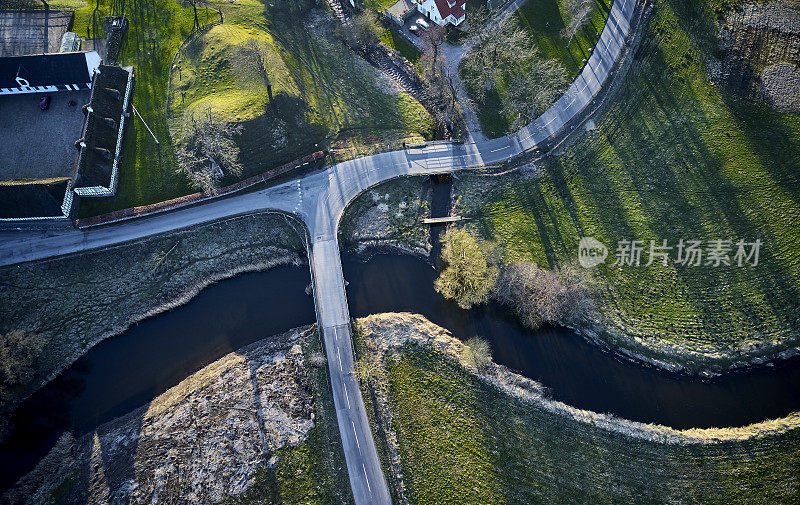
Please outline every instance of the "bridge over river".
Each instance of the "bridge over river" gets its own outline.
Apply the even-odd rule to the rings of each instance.
[[[407,175],[429,175],[447,173],[494,164],[535,148],[544,146],[567,129],[591,103],[609,76],[624,48],[636,8],[636,0],[615,0],[600,39],[586,66],[567,91],[551,108],[529,125],[515,133],[498,139],[464,143],[437,143],[374,155],[341,163],[281,185],[160,214],[89,229],[0,232],[0,266],[73,253],[129,241],[239,214],[273,210],[287,212],[299,217],[307,226],[310,240],[309,251],[318,322],[324,338],[335,405],[353,494],[357,504],[388,504],[391,500],[372,436],[357,381],[354,376],[350,322],[337,238],[338,225],[347,204],[365,190],[386,180]]]

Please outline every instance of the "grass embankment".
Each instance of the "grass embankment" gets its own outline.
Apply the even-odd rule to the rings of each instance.
[[[587,59],[605,25],[606,18],[610,9],[610,1],[602,0],[596,1],[587,24],[576,33],[572,40],[563,36],[563,31],[569,20],[563,7],[564,0],[527,0],[502,28],[521,28],[540,52],[542,57],[554,60],[565,69],[567,75],[571,78],[577,75],[583,64],[583,60]],[[487,92],[485,98],[476,102],[476,111],[483,133],[493,139],[510,132],[515,119],[506,115],[502,110],[506,96],[506,84],[500,76],[491,91]],[[502,61],[497,70],[497,75],[512,74],[519,69],[504,69]],[[492,44],[493,37],[489,36],[486,44]],[[468,92],[475,97],[475,91],[468,88]],[[469,53],[464,58],[470,58]]]
[[[133,101],[134,105],[160,142],[156,144],[138,117],[127,122],[117,195],[113,198],[86,198],[81,200],[78,212],[81,217],[99,214],[123,208],[157,202],[193,192],[186,179],[175,172],[175,156],[165,116],[165,103],[170,63],[180,44],[191,34],[194,23],[193,9],[189,6],[183,6],[172,0],[133,0],[126,4],[124,13],[130,24],[124,38],[118,64],[134,66],[136,85]],[[98,0],[76,10],[72,30],[82,37],[96,38],[105,37],[105,16],[119,14],[114,8],[119,5],[109,0]],[[198,8],[201,23],[210,22],[215,14]]]
[[[43,345],[34,346],[36,354],[15,356],[21,350],[4,351],[4,358],[9,364],[14,360],[26,360],[33,370],[25,384],[0,384],[0,433],[8,411],[38,388],[46,380],[62,370],[92,346],[106,337],[118,334],[137,321],[186,301],[208,284],[244,271],[263,270],[275,265],[303,262],[306,248],[300,236],[281,215],[253,215],[203,225],[110,248],[48,260],[0,268],[0,335],[22,329],[33,339],[43,339]]]
[[[315,403],[315,425],[310,431],[306,440],[294,447],[282,448],[276,452],[277,462],[275,466],[262,469],[257,475],[251,488],[241,496],[224,501],[224,505],[273,504],[302,504],[306,505],[321,504],[351,504],[353,500],[338,428],[335,408],[328,381],[326,366],[309,366],[308,371]],[[325,354],[315,334],[304,342],[303,352],[306,357]]]
[[[346,49],[334,35],[335,20],[311,1],[270,3],[255,0],[221,4],[226,23],[202,32],[187,44],[182,45],[194,31],[194,9],[171,0],[133,1],[124,7],[130,23],[118,64],[134,66],[137,78],[134,104],[161,143],[156,145],[138,118],[128,123],[117,197],[109,199],[82,199],[79,214],[83,217],[169,199],[196,191],[183,176],[175,173],[176,161],[167,116],[179,119],[185,110],[208,105],[226,119],[241,122],[244,129],[237,141],[246,178],[320,149],[331,147],[342,157],[354,156],[406,140],[419,140],[432,134],[432,121],[422,106],[408,95],[386,92],[376,80],[376,72]],[[73,28],[81,37],[104,37],[104,16],[117,13],[111,0],[99,0],[76,10]],[[266,72],[273,87],[273,101],[269,102],[266,84],[254,64],[256,59],[250,47],[255,46],[266,64]],[[214,10],[198,9],[200,25],[218,21],[219,15]],[[226,177],[224,184],[235,181]],[[183,51],[173,60],[180,47]]]
[[[548,503],[793,503],[797,498],[800,488],[797,470],[800,460],[800,430],[794,429],[784,433],[717,442],[664,444],[630,436],[583,422],[508,395],[432,347],[407,343],[388,352],[383,367],[393,440],[396,436],[405,493],[412,504],[506,503],[511,504]],[[372,315],[371,331],[382,332],[380,326]],[[367,387],[364,397],[368,402],[372,398]],[[361,339],[375,338],[368,331]],[[373,432],[382,432],[373,423]],[[380,405],[370,409],[384,411]]]
[[[417,64],[421,55],[421,51],[412,43],[407,40],[404,36],[400,34],[395,26],[391,26],[390,28],[384,28],[379,38],[381,42],[382,42],[405,58],[413,64]]]
[[[173,71],[169,113],[177,127],[184,111],[209,107],[225,118],[242,124],[244,130],[238,140],[245,176],[255,174],[313,151],[330,147],[341,157],[367,151],[378,145],[406,140],[420,140],[430,135],[432,124],[427,113],[421,105],[405,93],[390,94],[376,79],[377,72],[349,51],[336,37],[336,22],[330,13],[319,8],[311,1],[265,3],[252,1],[222,5],[227,21],[186,44],[177,57]],[[267,81],[271,86],[272,98],[270,102]]]
[[[650,357],[684,365],[691,369],[729,365],[759,356],[769,356],[798,344],[800,337],[800,255],[796,249],[800,241],[800,114],[781,114],[766,105],[737,100],[712,85],[706,75],[706,59],[717,47],[714,1],[658,0],[627,78],[619,84],[618,98],[597,120],[597,126],[564,152],[543,160],[534,177],[516,175],[502,178],[462,177],[455,184],[463,212],[473,218],[469,226],[483,237],[503,244],[507,261],[531,260],[548,268],[576,261],[579,237],[592,235],[610,248],[610,258],[593,272],[595,302],[612,334],[605,335],[612,344]],[[738,239],[763,241],[758,266],[675,266],[676,249],[667,267],[658,262],[646,267],[650,240],[666,240],[674,248],[680,239],[704,241],[703,250],[712,239],[733,240],[732,261]],[[616,245],[622,239],[644,240],[642,266],[613,266]]]

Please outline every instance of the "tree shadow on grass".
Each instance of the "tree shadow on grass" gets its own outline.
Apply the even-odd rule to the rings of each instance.
[[[256,175],[321,149],[325,148],[325,141],[328,130],[325,126],[310,121],[307,116],[308,106],[306,102],[296,97],[282,93],[275,96],[262,115],[242,123],[242,133],[235,139],[240,151],[240,160],[244,167],[242,175],[234,177],[227,176],[221,184],[231,183],[244,178]]]

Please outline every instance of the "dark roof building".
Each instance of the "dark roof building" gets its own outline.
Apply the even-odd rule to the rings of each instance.
[[[95,75],[82,136],[79,142],[80,150],[73,177],[75,194],[86,197],[113,196],[116,191],[123,135],[133,89],[133,68],[100,65]]]
[[[13,56],[0,58],[0,95],[8,94],[54,92],[64,90],[90,89],[93,75],[99,66],[102,59],[96,51],[46,54],[23,56]]]

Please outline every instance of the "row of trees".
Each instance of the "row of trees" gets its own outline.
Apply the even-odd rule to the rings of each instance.
[[[523,262],[501,266],[495,251],[480,242],[464,229],[450,229],[443,236],[442,258],[446,265],[434,285],[436,291],[465,309],[492,300],[510,308],[528,328],[535,329],[546,323],[554,323],[585,318],[592,313],[592,306],[583,286],[583,278],[576,269],[567,266],[557,271],[541,269],[533,262]]]

